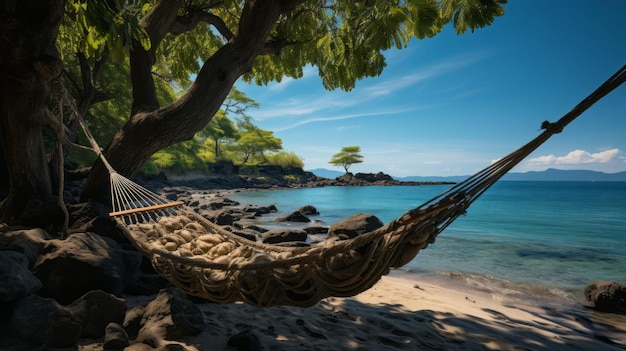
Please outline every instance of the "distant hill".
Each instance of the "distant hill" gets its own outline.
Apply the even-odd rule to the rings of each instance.
[[[345,172],[333,170],[331,170],[323,168],[318,168],[310,170],[307,171],[311,172],[316,175],[316,176],[330,179],[334,179],[341,176],[345,174]]]
[[[513,181],[626,181],[626,172],[612,173],[608,173],[586,170],[568,170],[548,169],[544,171],[533,171],[522,173],[509,173],[503,176],[502,180]],[[461,181],[470,176],[466,176],[434,177],[413,176],[397,178],[396,179],[403,181]]]
[[[626,181],[626,171],[615,173],[608,173],[586,170],[568,170],[548,169],[544,171],[533,171],[522,173],[508,173],[501,180],[516,181]],[[459,182],[469,177],[468,174],[463,176],[422,176],[394,177],[394,179],[402,181],[434,181]],[[344,174],[343,172],[321,168],[311,170],[309,171],[318,176],[331,179],[338,177]]]

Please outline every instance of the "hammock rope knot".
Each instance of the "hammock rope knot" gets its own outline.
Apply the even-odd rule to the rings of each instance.
[[[564,128],[565,127],[561,124],[557,122],[553,123],[546,120],[542,123],[541,128],[542,129],[547,131],[552,134],[558,134],[562,132]]]

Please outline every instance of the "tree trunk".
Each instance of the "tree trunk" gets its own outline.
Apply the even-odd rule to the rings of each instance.
[[[49,97],[49,86],[51,81],[60,75],[62,67],[54,46],[64,9],[64,0],[37,1],[33,0],[9,0],[0,5],[0,46],[4,52],[0,58],[0,127],[3,159],[8,173],[9,187],[7,195],[0,207],[1,221],[9,223],[29,222],[25,217],[26,211],[45,208],[45,204],[56,201],[53,197],[42,133],[42,129],[46,124],[58,128],[56,121],[46,107]]]
[[[129,178],[133,178],[149,158],[156,152],[174,143],[190,139],[208,123],[221,106],[235,82],[250,69],[254,60],[262,50],[269,33],[284,8],[281,1],[273,0],[259,0],[252,2],[247,2],[242,12],[237,36],[232,39],[206,61],[197,76],[196,80],[188,92],[173,104],[154,111],[140,112],[133,115],[129,121],[113,139],[105,151],[106,158],[117,172]],[[110,202],[108,173],[102,162],[98,160],[86,180],[82,199],[92,199],[105,203]],[[151,80],[134,80],[132,90],[153,89]],[[133,101],[134,110],[151,104],[151,95],[145,94],[146,102]]]

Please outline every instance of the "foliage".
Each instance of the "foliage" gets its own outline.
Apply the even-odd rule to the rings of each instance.
[[[289,77],[300,78],[304,65],[316,65],[325,88],[351,90],[358,79],[380,75],[386,64],[382,51],[389,49],[405,47],[412,37],[420,38],[431,37],[441,31],[446,23],[452,22],[458,34],[491,24],[494,18],[503,14],[506,0],[477,1],[473,0],[421,0],[404,3],[391,3],[383,0],[359,1],[299,2],[293,10],[280,17],[273,30],[268,43],[278,45],[277,55],[258,55],[250,72],[243,79],[263,84]],[[75,53],[83,55],[93,68],[99,59],[106,61],[106,67],[96,82],[99,96],[86,117],[89,124],[96,127],[92,132],[101,145],[106,145],[128,120],[132,99],[127,83],[130,79],[128,57],[134,39],[142,48],[155,50],[154,73],[160,104],[169,105],[192,84],[192,75],[199,71],[202,64],[226,43],[224,27],[233,32],[241,18],[241,3],[232,1],[220,2],[201,0],[189,0],[179,11],[179,16],[190,21],[209,13],[224,22],[220,29],[212,21],[201,21],[174,35],[166,35],[154,49],[141,20],[154,9],[155,2],[146,0],[68,0],[66,4],[66,14],[58,36],[60,51],[74,82],[79,82],[80,72]],[[234,88],[211,122],[192,139],[198,154],[181,158],[177,156],[185,147],[164,148],[151,160],[159,167],[183,169],[199,160],[207,162],[235,156],[243,164],[250,162],[263,163],[269,161],[265,152],[281,150],[282,144],[269,131],[257,131],[246,110],[259,107],[257,103]],[[70,159],[84,165],[91,163],[95,158],[84,150],[70,154]],[[109,53],[114,60],[105,60]],[[234,122],[229,116],[237,116]],[[246,135],[238,135],[244,129]],[[222,150],[225,143],[228,150]]]
[[[237,141],[235,149],[240,156],[241,164],[245,164],[250,161],[252,161],[256,164],[260,164],[267,163],[266,152],[276,152],[282,150],[282,143],[281,139],[275,137],[271,131],[263,130],[259,128],[254,128],[240,133],[240,137]]]
[[[152,159],[155,165],[160,169],[164,169],[179,173],[187,172],[193,170],[206,171],[206,164],[198,155],[198,145],[194,140],[180,143],[171,146],[154,154]]]
[[[304,168],[304,162],[301,157],[292,152],[281,151],[276,153],[270,154],[266,156],[267,162],[270,165],[274,165],[279,166],[285,168]]]
[[[341,151],[333,155],[329,163],[335,166],[342,166],[345,170],[348,174],[348,170],[351,165],[363,162],[363,156],[358,153],[362,151],[361,150],[360,146],[346,146],[341,149]]]
[[[283,177],[286,181],[294,183],[300,183],[301,181],[301,177],[296,175],[290,174],[288,174]]]

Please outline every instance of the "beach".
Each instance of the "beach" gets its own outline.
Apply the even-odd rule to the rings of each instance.
[[[238,350],[227,342],[234,335],[248,331],[254,334],[263,350],[624,350],[626,346],[626,316],[598,313],[581,305],[562,304],[558,301],[520,300],[507,300],[498,293],[432,277],[422,277],[393,272],[369,290],[351,298],[328,298],[309,308],[281,306],[266,308],[259,308],[244,304],[224,304],[204,303],[198,304],[205,318],[206,327],[200,334],[169,342],[177,343],[189,350]],[[84,341],[78,349],[84,351],[101,350],[101,344]],[[147,350],[146,344],[134,344],[125,350]],[[146,302],[143,296],[138,300],[128,299],[129,304]]]

